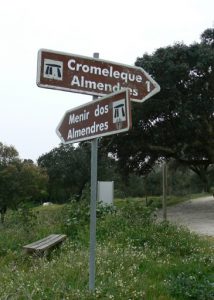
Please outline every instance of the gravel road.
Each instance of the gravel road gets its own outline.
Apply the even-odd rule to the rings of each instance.
[[[194,199],[189,200],[183,203],[178,204],[167,208],[167,220],[176,224],[185,226],[191,231],[201,235],[214,236],[214,198],[211,196],[205,197]],[[161,211],[159,213],[159,219],[162,215]]]

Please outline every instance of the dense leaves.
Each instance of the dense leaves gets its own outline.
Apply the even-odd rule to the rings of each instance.
[[[7,208],[17,209],[20,205],[26,203],[30,201],[32,202],[41,201],[47,196],[47,184],[48,178],[46,173],[42,169],[35,165],[33,163],[31,160],[26,160],[22,161],[19,159],[17,150],[12,146],[2,145],[4,144],[0,143],[0,206],[1,222],[5,221],[4,220],[4,216],[6,212]]]
[[[5,166],[18,160],[18,153],[16,149],[12,146],[10,146],[4,145],[1,141],[0,144],[0,168],[4,167]]]
[[[214,163],[214,62],[213,39],[214,29],[208,29],[202,35],[202,39],[201,43],[196,43],[189,46],[179,43],[172,46],[157,49],[152,55],[144,54],[142,58],[137,58],[136,65],[142,67],[149,72],[161,87],[161,91],[150,99],[141,104],[132,103],[133,129],[125,135],[115,136],[109,140],[104,140],[103,143],[118,159],[120,166],[128,172],[133,171],[142,174],[147,174],[158,160],[172,158],[183,164],[187,165],[200,176],[207,171],[208,167]]]
[[[64,145],[62,144],[48,153],[41,156],[38,160],[38,164],[47,171],[49,178],[49,186],[48,188],[50,200],[58,203],[62,202],[66,202],[72,199],[80,200],[89,196],[89,190],[91,175],[91,144],[86,142],[74,147],[72,144]],[[115,181],[117,182],[115,186],[117,189],[121,182],[120,175],[116,171],[115,164],[115,160],[107,156],[108,153],[99,148],[98,151],[98,181]]]
[[[73,145],[65,145],[61,144],[60,146],[54,149],[48,153],[43,155],[38,159],[38,163],[41,167],[46,169],[49,176],[49,193],[50,199],[59,202],[63,202],[67,201],[71,197],[76,196],[77,199],[80,199],[85,186],[88,182],[90,178],[90,153],[87,146],[80,146],[75,148]]]

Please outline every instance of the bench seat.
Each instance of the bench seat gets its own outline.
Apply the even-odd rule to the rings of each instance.
[[[27,253],[31,253],[36,252],[41,253],[45,252],[53,247],[58,244],[62,242],[66,239],[66,235],[62,234],[52,234],[42,239],[27,245],[23,246],[23,247]]]

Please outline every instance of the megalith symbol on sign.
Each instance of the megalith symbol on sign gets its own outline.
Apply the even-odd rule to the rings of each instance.
[[[124,121],[126,121],[126,115],[125,104],[125,100],[123,99],[124,100],[115,101],[113,104],[113,123],[120,123]]]
[[[45,59],[44,62],[44,71],[43,75],[45,79],[46,78],[58,80],[62,80],[63,78],[63,62],[59,61],[52,60],[48,59]]]

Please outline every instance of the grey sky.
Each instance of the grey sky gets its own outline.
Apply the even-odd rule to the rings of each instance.
[[[0,141],[8,145],[14,145],[22,158],[30,158],[35,161],[41,155],[59,145],[60,141],[56,134],[55,130],[65,111],[92,100],[90,96],[39,88],[36,85],[37,51],[42,48],[88,56],[92,56],[94,52],[100,52],[100,58],[120,63],[133,65],[137,57],[141,57],[145,52],[152,53],[158,48],[163,46],[172,45],[176,42],[183,42],[187,44],[199,41],[200,35],[204,30],[213,26],[214,20],[214,0],[182,0],[178,1],[170,0],[154,1],[135,0],[129,1],[119,0],[97,1],[99,0],[83,1],[63,0],[59,1],[51,0],[42,0],[32,1],[22,0],[16,1],[1,1],[0,20],[1,45],[0,54],[0,99],[1,103],[0,114]]]

